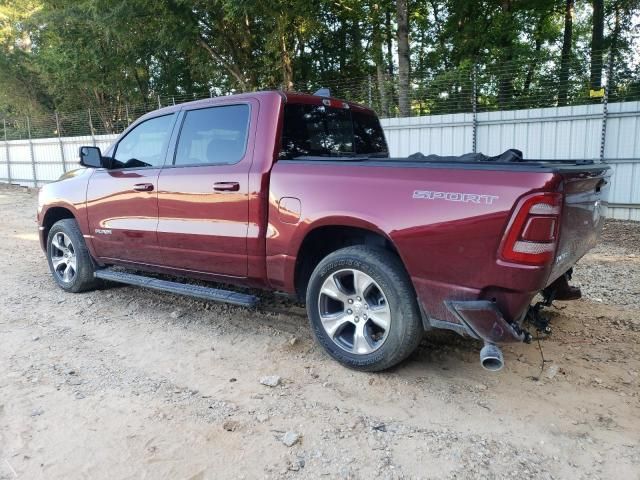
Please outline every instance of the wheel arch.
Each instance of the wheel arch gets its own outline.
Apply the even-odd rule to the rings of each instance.
[[[304,300],[308,283],[313,270],[323,258],[335,251],[348,246],[361,245],[371,245],[380,247],[397,255],[406,271],[406,267],[398,250],[392,239],[388,235],[373,224],[362,220],[340,219],[327,219],[314,224],[307,229],[299,242],[295,251],[295,262],[293,283],[297,296]]]
[[[71,219],[78,220],[71,209],[65,206],[53,206],[48,208],[44,214],[41,224],[43,241],[44,243],[43,248],[46,252],[46,243],[51,227],[57,222],[64,219]]]

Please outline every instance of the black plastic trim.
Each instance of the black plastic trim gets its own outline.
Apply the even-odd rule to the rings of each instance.
[[[278,162],[288,162],[313,165],[352,166],[410,168],[452,169],[465,170],[517,171],[533,172],[554,173],[591,172],[600,172],[610,169],[609,165],[601,163],[587,164],[579,164],[558,160],[529,160],[522,162],[501,163],[497,162],[470,162],[466,163],[458,162],[429,162],[411,161],[404,158],[394,158],[370,160],[353,157],[321,157],[316,160],[307,158],[291,159],[278,159]]]
[[[450,330],[462,336],[467,336],[476,339],[481,339],[478,335],[465,324],[459,324],[447,321],[440,320],[434,319],[429,319],[429,323],[431,327],[435,329],[439,329]]]

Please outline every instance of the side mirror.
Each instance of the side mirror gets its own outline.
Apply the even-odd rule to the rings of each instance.
[[[80,149],[80,164],[86,167],[91,168],[99,168],[103,167],[103,159],[100,148],[91,146],[81,146]]]

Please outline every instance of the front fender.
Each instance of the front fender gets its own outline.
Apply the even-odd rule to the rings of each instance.
[[[58,181],[44,185],[39,191],[37,219],[41,238],[41,246],[46,250],[45,242],[52,220],[59,218],[68,218],[69,214],[65,216],[64,211],[68,212],[78,223],[80,229],[84,236],[88,236],[88,222],[86,200],[86,194],[89,179],[93,171],[88,169],[81,169],[65,173]],[[87,246],[92,249],[91,243],[87,241]]]

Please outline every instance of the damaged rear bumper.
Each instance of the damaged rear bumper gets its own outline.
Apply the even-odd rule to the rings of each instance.
[[[507,321],[494,302],[486,300],[475,300],[471,301],[447,301],[446,305],[449,310],[460,322],[465,328],[470,336],[492,344],[512,342],[525,342],[529,340],[529,334],[518,326]]]

